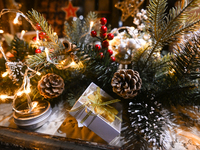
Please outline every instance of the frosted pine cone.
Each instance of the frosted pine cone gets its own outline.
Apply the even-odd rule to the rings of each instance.
[[[117,94],[125,99],[130,99],[134,97],[138,94],[139,89],[141,88],[142,82],[142,81],[140,77],[138,72],[130,69],[123,69],[116,71],[113,78],[112,79],[111,84],[113,88],[113,92],[117,93]]]
[[[64,83],[63,79],[59,76],[55,74],[51,73],[49,73],[47,74],[41,78],[41,79],[38,83],[38,89],[40,92],[40,94],[46,98],[53,98],[57,97],[63,92],[64,88]]]

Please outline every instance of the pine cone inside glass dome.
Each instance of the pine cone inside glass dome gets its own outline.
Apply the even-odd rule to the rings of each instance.
[[[57,97],[63,92],[64,88],[64,83],[63,79],[59,76],[55,74],[51,73],[49,73],[47,74],[41,78],[41,79],[38,83],[38,89],[40,92],[40,94],[46,98],[53,98]]]
[[[116,71],[113,78],[112,79],[111,84],[113,88],[113,92],[117,93],[117,94],[125,99],[130,99],[134,97],[138,94],[138,92],[141,87],[142,83],[142,79],[140,77],[138,72],[130,69],[123,69]]]

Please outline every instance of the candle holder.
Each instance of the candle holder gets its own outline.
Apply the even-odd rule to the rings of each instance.
[[[38,101],[28,102],[29,101],[24,102],[17,106],[15,106],[15,101],[13,101],[13,108],[14,110],[13,115],[15,124],[20,128],[21,128],[29,130],[33,130],[38,128],[44,124],[48,119],[52,111],[52,109],[49,102],[44,100],[40,101]]]

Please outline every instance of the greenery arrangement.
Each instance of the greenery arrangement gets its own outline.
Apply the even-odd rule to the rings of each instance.
[[[33,10],[27,14],[29,18],[34,24],[38,23],[49,38],[45,45],[47,47],[54,50],[50,55],[50,59],[64,54],[67,59],[72,51],[78,58],[78,62],[82,63],[83,67],[79,69],[71,67],[64,69],[60,69],[54,64],[47,63],[45,52],[33,55],[33,50],[28,44],[20,40],[15,37],[11,45],[11,49],[17,51],[16,58],[27,63],[32,68],[43,68],[40,72],[44,75],[50,72],[60,75],[64,80],[66,87],[61,97],[63,99],[70,95],[69,101],[73,104],[75,101],[70,101],[70,99],[77,99],[81,94],[84,88],[80,88],[78,82],[87,87],[91,81],[96,83],[112,96],[121,100],[123,107],[123,126],[122,137],[124,134],[124,139],[125,143],[122,148],[132,149],[139,144],[143,149],[154,146],[158,148],[165,148],[163,143],[160,141],[164,132],[163,128],[166,122],[162,111],[163,109],[170,110],[176,105],[199,106],[200,88],[199,90],[200,64],[199,41],[200,37],[197,33],[190,36],[184,41],[180,37],[198,30],[200,19],[200,15],[195,13],[190,13],[198,9],[199,0],[192,0],[187,3],[178,3],[177,7],[170,9],[168,14],[166,11],[167,7],[167,0],[151,0],[147,10],[146,30],[151,36],[152,44],[142,48],[135,52],[128,67],[133,70],[138,71],[142,80],[142,87],[137,96],[132,99],[123,99],[112,92],[112,88],[110,82],[114,74],[118,69],[119,63],[111,61],[109,54],[107,52],[107,47],[102,49],[103,58],[99,55],[99,51],[95,49],[94,43],[99,38],[93,38],[89,35],[92,28],[98,26],[97,15],[91,12],[84,21],[78,19],[71,24],[65,23],[65,38],[71,42],[72,48],[67,52],[65,52],[65,47],[59,40],[57,36],[53,34],[53,29],[48,24],[44,17],[36,11]],[[173,42],[177,43],[174,47],[173,52],[166,55],[161,54],[164,46]],[[0,77],[2,82],[0,89],[3,89],[9,79],[4,80]],[[32,81],[32,86],[37,86],[38,77],[34,77]],[[30,57],[25,57],[24,50],[29,52]],[[35,97],[42,96],[36,91]],[[1,67],[1,72],[5,72],[5,67]],[[93,27],[89,26],[92,20],[94,23]]]

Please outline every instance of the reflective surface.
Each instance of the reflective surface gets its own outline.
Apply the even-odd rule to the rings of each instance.
[[[191,106],[185,107],[179,106],[177,107],[173,107],[170,111],[165,109],[162,110],[162,114],[164,115],[166,124],[165,124],[163,133],[163,137],[161,142],[164,148],[168,150],[188,150],[186,149],[193,150],[200,150],[200,113],[196,107],[191,110]],[[41,127],[35,130],[35,132],[64,137],[68,138],[79,139],[87,141],[95,142],[100,143],[107,144],[106,142],[93,132],[89,130],[89,129],[85,127],[79,128],[75,118],[70,115],[67,110],[69,107],[67,102],[62,101],[52,107],[52,112],[47,122]],[[14,122],[13,115],[12,107],[11,103],[0,103],[0,126],[3,126],[13,128],[18,128]],[[113,143],[113,145],[121,146],[124,143]]]

